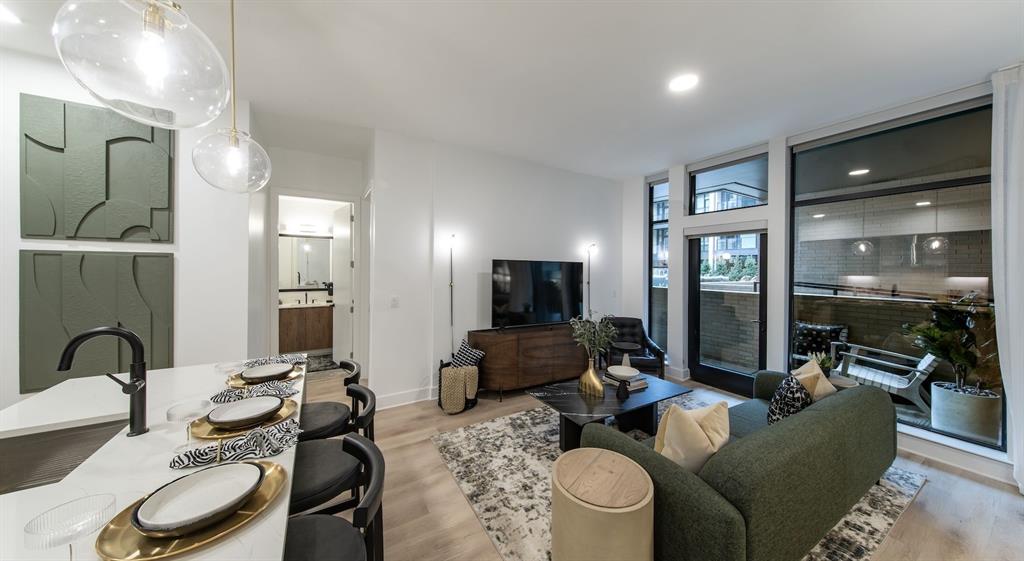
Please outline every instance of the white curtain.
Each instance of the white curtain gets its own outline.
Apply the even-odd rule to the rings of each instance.
[[[996,326],[999,345],[999,360],[1004,387],[1008,422],[1008,449],[1015,479],[1024,494],[1024,225],[1024,111],[1024,65],[1017,65],[993,73],[993,143],[992,176],[993,278],[996,305]]]

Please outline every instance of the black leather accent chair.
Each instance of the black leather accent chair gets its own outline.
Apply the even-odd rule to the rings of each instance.
[[[613,317],[609,319],[616,328],[617,332],[615,342],[633,343],[641,346],[638,351],[628,352],[630,359],[630,364],[642,372],[656,375],[663,380],[665,373],[665,353],[646,333],[641,318]],[[616,365],[622,362],[623,351],[611,346],[605,356],[608,365]]]
[[[300,428],[303,432],[298,436],[300,441],[314,440],[339,436],[358,429],[363,431],[364,436],[373,439],[372,421],[375,408],[375,398],[368,388],[357,386],[362,367],[354,361],[343,360],[339,367],[346,372],[343,381],[347,395],[353,398],[352,407],[339,402],[328,401],[307,403],[303,406],[300,422]],[[363,406],[363,413],[359,412],[361,402]],[[362,388],[355,391],[351,388]]]
[[[342,439],[343,452],[353,459],[359,466],[359,483],[362,497],[354,507],[350,522],[330,514],[341,511],[333,508],[320,510],[316,513],[292,518],[287,527],[283,560],[288,561],[321,561],[325,560],[352,561],[383,561],[382,499],[385,471],[384,455],[373,442],[359,435],[349,434]],[[297,475],[293,479],[293,489],[298,482]],[[339,442],[332,440],[323,442]]]

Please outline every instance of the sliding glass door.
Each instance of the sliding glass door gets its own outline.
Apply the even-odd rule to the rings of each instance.
[[[689,238],[689,279],[699,280],[689,284],[689,358],[690,374],[695,380],[742,395],[751,395],[753,373],[765,367],[766,358],[765,347],[766,307],[765,292],[767,234],[748,231],[744,233]]]

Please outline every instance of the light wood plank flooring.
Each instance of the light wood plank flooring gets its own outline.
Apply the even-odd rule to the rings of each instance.
[[[387,468],[384,503],[385,550],[387,561],[501,560],[471,508],[430,439],[434,434],[539,406],[539,402],[523,393],[507,394],[503,402],[485,393],[475,409],[452,417],[441,412],[434,402],[422,402],[380,411],[376,417],[376,441],[386,457]],[[901,455],[896,462],[899,466],[925,473],[929,481],[873,557],[873,561],[1024,560],[1024,498],[1011,486],[995,482],[912,455]],[[347,400],[335,377],[309,381],[308,400]],[[737,397],[689,382],[707,400],[721,398],[734,403]]]

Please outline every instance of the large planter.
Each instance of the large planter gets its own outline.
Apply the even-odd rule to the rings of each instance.
[[[946,382],[933,382],[931,397],[931,422],[934,429],[984,443],[997,446],[1001,444],[1002,416],[1002,396],[995,392],[983,389],[981,394],[958,391],[954,383]]]

